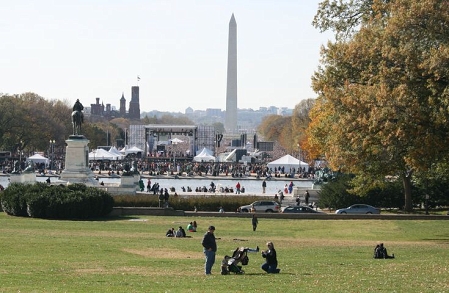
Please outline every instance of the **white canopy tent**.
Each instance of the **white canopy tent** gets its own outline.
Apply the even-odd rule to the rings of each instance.
[[[115,147],[113,145],[109,151],[109,153],[113,154],[113,155],[117,156],[117,160],[118,158],[119,160],[123,158],[123,154]]]
[[[208,149],[205,147],[202,148],[202,149],[196,152],[196,155],[198,155],[202,153],[205,153],[211,156],[213,156],[213,151]]]
[[[133,147],[125,149],[125,155],[132,154],[136,154],[145,152],[143,150],[135,146],[133,146]]]
[[[31,161],[35,164],[45,163],[43,164],[48,165],[49,161],[49,159],[39,154],[36,154],[27,158],[27,161]]]
[[[215,157],[208,153],[207,149],[206,148],[202,148],[204,149],[196,156],[192,159],[196,162],[208,162],[215,161]]]
[[[116,160],[118,159],[118,155],[115,155],[105,150],[100,148],[101,149],[97,149],[89,153],[89,160]]]
[[[304,168],[307,173],[309,166],[308,164],[297,159],[290,155],[286,155],[278,159],[267,164],[267,168],[274,170],[274,168],[284,167],[284,171],[288,174],[293,167],[297,171],[299,167]]]

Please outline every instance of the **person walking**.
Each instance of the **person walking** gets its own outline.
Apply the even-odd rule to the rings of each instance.
[[[293,186],[294,186],[293,182],[291,181],[288,187],[288,193],[291,194],[292,194],[293,190]]]
[[[164,198],[165,202],[164,207],[167,208],[169,207],[169,196],[170,196],[167,188],[165,188],[164,191]]]
[[[262,184],[263,194],[265,194],[266,190],[266,180],[263,180]]]
[[[149,193],[151,189],[151,181],[148,177],[147,182],[147,192]]]
[[[203,250],[205,257],[205,274],[207,275],[211,275],[211,271],[213,266],[215,262],[215,255],[217,250],[216,239],[214,234],[215,230],[215,226],[209,226],[208,230],[205,234],[202,241]]]
[[[236,192],[234,193],[239,194],[240,194],[240,190],[241,186],[239,182],[237,182],[236,187]]]
[[[159,198],[159,208],[165,207],[164,206],[164,199],[165,201],[164,193],[163,189],[160,189],[159,195],[158,200]]]
[[[309,201],[310,195],[308,191],[307,189],[304,195],[305,200],[305,204],[308,206],[309,205]]]
[[[252,221],[253,231],[256,231],[258,223],[258,219],[256,215],[254,213],[252,216]]]

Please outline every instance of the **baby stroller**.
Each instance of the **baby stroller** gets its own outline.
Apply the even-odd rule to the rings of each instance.
[[[242,265],[247,265],[249,261],[249,259],[247,255],[248,252],[255,252],[259,251],[259,250],[258,246],[257,249],[253,249],[246,247],[238,247],[233,253],[231,257],[227,255],[226,255],[222,261],[221,270],[221,274],[224,275],[230,274],[232,272],[236,274],[243,274],[244,272],[242,269]]]

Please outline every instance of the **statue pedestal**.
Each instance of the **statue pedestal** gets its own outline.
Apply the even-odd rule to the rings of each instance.
[[[91,170],[88,165],[88,158],[89,150],[88,146],[89,140],[82,135],[71,135],[66,141],[67,145],[66,149],[65,164],[65,168],[62,172],[60,178],[62,180],[67,181],[67,184],[79,183],[83,183],[87,185],[98,185],[98,183],[95,179],[94,173]]]

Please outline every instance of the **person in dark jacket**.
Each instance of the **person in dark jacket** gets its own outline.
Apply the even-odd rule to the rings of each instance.
[[[277,267],[278,264],[276,251],[272,242],[267,242],[267,245],[268,249],[264,251],[262,251],[262,257],[265,258],[265,262],[261,267],[262,269],[268,273],[278,273],[281,271]]]
[[[216,239],[214,234],[215,228],[214,226],[209,226],[208,230],[205,234],[202,241],[203,250],[205,257],[205,274],[210,276],[212,268],[215,262],[215,255],[217,250]]]
[[[254,213],[252,216],[252,221],[253,231],[256,231],[258,223],[258,220],[256,215]]]
[[[373,257],[377,259],[388,259],[395,258],[393,253],[390,257],[390,255],[388,255],[387,250],[384,246],[383,243],[377,244],[374,250],[374,255]]]

